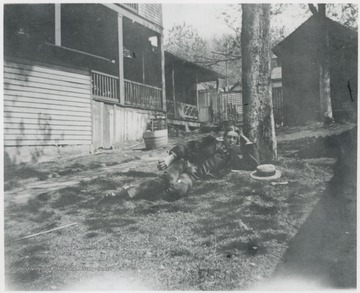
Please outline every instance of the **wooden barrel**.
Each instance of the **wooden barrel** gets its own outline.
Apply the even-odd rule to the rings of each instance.
[[[146,149],[155,149],[157,148],[166,146],[168,143],[168,131],[167,129],[164,129],[160,130],[148,131],[143,134],[144,141],[145,143]]]

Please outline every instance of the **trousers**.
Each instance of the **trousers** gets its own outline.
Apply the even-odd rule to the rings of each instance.
[[[131,198],[155,200],[163,199],[169,201],[173,201],[178,199],[186,195],[192,186],[193,182],[196,178],[193,174],[195,167],[194,165],[184,159],[175,159],[169,166],[160,176],[132,186],[128,191]]]
[[[128,191],[131,198],[141,198],[151,200],[163,199],[167,201],[174,201],[183,197],[189,192],[195,181],[199,179],[197,172],[197,165],[183,158],[179,158],[174,160],[164,172],[164,173],[157,177],[132,186]],[[248,145],[243,148],[243,157],[236,162],[236,169],[249,170],[255,169],[259,162],[257,152],[253,145]]]

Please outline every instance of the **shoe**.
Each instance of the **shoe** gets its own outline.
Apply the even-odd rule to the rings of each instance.
[[[188,185],[180,180],[179,179],[176,183],[169,185],[167,189],[163,192],[161,198],[168,201],[174,201],[179,199],[183,197],[188,193],[189,187]]]
[[[134,198],[136,196],[137,192],[137,188],[135,186],[127,185],[125,186],[124,186],[120,192],[120,195],[121,193],[123,197],[130,198]]]

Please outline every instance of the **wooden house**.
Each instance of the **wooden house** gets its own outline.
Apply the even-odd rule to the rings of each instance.
[[[217,72],[204,67],[175,55],[171,52],[165,51],[165,69],[166,91],[167,115],[167,119],[168,123],[184,127],[185,129],[192,128],[199,128],[201,122],[209,121],[207,101],[207,94],[218,95],[218,80],[225,77],[225,76]],[[212,89],[202,90],[200,84],[213,81],[215,85]]]
[[[299,27],[294,32],[273,48],[273,52],[279,57],[282,68],[282,80],[284,104],[284,125],[301,125],[307,122],[318,121],[322,119],[320,112],[320,90],[324,88],[321,83],[320,72],[320,61],[324,56],[328,56],[329,64],[330,92],[333,116],[335,120],[349,119],[356,120],[357,114],[357,75],[358,65],[357,61],[358,51],[358,39],[357,32],[350,29],[328,18],[321,16],[312,16]],[[326,46],[322,45],[321,39],[326,39]]]
[[[125,141],[140,139],[151,116],[166,113],[165,82],[165,61],[163,45],[162,11],[161,4],[138,3],[120,4],[60,4],[5,4],[4,9],[4,142],[6,163],[14,163],[31,159],[37,161],[48,155],[60,155],[68,150],[72,154],[79,152],[88,152],[97,148],[108,148],[121,144]]]

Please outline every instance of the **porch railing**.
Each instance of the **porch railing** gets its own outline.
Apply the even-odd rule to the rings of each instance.
[[[180,102],[175,101],[175,113],[174,110],[174,102],[171,100],[167,100],[167,109],[168,117],[171,118],[189,119],[194,120],[198,120],[199,113],[198,112],[198,107],[195,105],[188,104]]]
[[[103,98],[108,99],[115,101],[119,101],[119,79],[118,77],[103,73],[95,71],[91,71],[92,81],[92,95],[95,97]]]
[[[125,104],[131,106],[140,107],[146,109],[158,110],[162,110],[162,89],[157,87],[151,86],[128,80],[124,80]],[[92,93],[93,97],[98,98],[112,102],[120,102],[119,85],[119,77],[111,75],[96,71],[91,71],[92,83]]]
[[[126,105],[130,105],[148,109],[158,110],[162,110],[162,92],[161,88],[155,87],[128,80],[124,80],[125,102]]]

